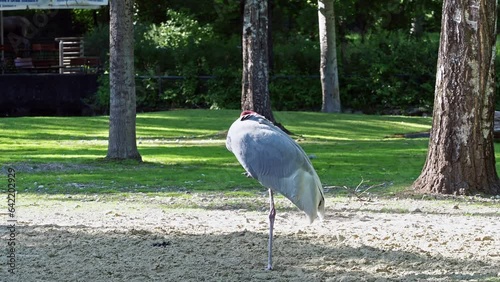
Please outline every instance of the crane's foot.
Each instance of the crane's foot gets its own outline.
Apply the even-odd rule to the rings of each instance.
[[[266,269],[268,271],[269,271],[273,270],[272,265],[268,265]]]

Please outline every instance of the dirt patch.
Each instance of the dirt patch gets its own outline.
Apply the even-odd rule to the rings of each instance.
[[[58,198],[54,196],[26,197],[18,196],[15,275],[9,274],[2,254],[0,276],[8,281],[357,281],[500,281],[500,202],[493,200],[481,203],[459,201],[383,200],[363,202],[334,198],[327,198],[327,219],[308,225],[305,216],[283,198],[278,198],[274,256],[275,270],[265,271],[267,255],[267,217],[265,197],[230,199],[242,208],[232,208],[224,204],[225,199],[195,195],[185,201],[191,201],[198,196],[202,209],[170,209],[168,203],[172,199],[159,196],[118,200],[102,198],[96,202],[74,197]],[[4,245],[9,234],[3,226],[1,235]],[[262,209],[254,210],[255,201],[263,204]]]
[[[28,163],[16,163],[15,165],[11,164],[5,164],[2,168],[4,174],[9,166],[15,168],[16,172],[34,173],[41,172],[62,172],[75,170],[82,171],[86,171],[95,169],[95,167],[88,165],[79,164],[61,163],[42,163],[38,164]]]

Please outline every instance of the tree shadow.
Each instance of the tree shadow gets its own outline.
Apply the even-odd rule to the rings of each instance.
[[[73,226],[39,225],[19,226],[17,230],[15,275],[9,274],[4,266],[0,269],[0,275],[12,281],[213,281],[400,281],[454,281],[495,279],[498,271],[493,260],[489,262],[464,259],[455,259],[397,250],[385,250],[363,245],[352,247],[331,239],[299,234],[276,234],[274,251],[275,268],[272,272],[264,270],[267,257],[267,234],[247,231],[214,234],[197,231],[179,231],[166,223],[162,226],[149,229],[94,227],[78,225]]]

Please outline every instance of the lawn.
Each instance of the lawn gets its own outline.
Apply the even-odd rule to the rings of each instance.
[[[108,116],[88,117],[33,117],[3,118],[0,130],[0,161],[4,170],[11,166],[17,170],[17,187],[20,192],[57,194],[143,192],[167,192],[171,193],[215,191],[244,193],[256,187],[262,189],[258,183],[241,175],[243,170],[234,157],[225,147],[225,132],[240,113],[235,110],[179,110],[138,114],[137,121],[138,146],[144,162],[109,162],[104,159],[107,150]],[[429,130],[432,118],[393,116],[377,116],[304,112],[276,112],[275,117],[291,132],[308,154],[315,156],[313,163],[324,185],[332,192],[343,191],[342,187],[354,188],[363,180],[365,186],[382,185],[376,190],[382,193],[405,190],[419,174],[425,160],[428,138],[407,139],[394,137],[394,134],[420,132]]]

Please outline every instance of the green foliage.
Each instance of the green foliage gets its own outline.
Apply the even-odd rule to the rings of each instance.
[[[319,76],[295,75],[281,75],[273,78],[270,82],[269,86],[271,98],[271,103],[273,108],[279,110],[308,110],[319,111],[321,107],[321,103],[322,99],[321,94],[321,85]]]
[[[98,56],[102,62],[107,62],[109,57],[109,25],[100,25],[96,27],[89,32],[84,35],[84,44],[85,55],[90,56]]]
[[[392,33],[380,32],[376,34],[371,34],[364,40],[355,40],[343,49],[341,64],[339,68],[339,76],[341,91],[341,99],[344,106],[362,110],[367,113],[378,113],[396,109],[403,112],[411,107],[423,107],[428,109],[432,108],[438,49],[439,42],[431,37],[418,39],[399,33]]]
[[[269,85],[272,107],[277,110],[318,110],[321,106],[321,86],[319,78],[319,46],[318,42],[311,40],[306,36],[294,36],[281,43],[274,46],[274,67]]]
[[[157,75],[161,75],[163,70],[169,70],[175,68],[176,64],[174,54],[170,49],[157,46],[157,44],[151,40],[148,34],[153,25],[151,24],[136,24],[134,27],[134,35],[135,45],[134,50],[135,70],[138,75],[148,75],[152,73]]]
[[[106,73],[99,75],[98,81],[100,86],[96,94],[95,99],[94,101],[90,100],[89,104],[93,106],[94,113],[95,112],[108,113],[108,112],[110,105],[109,79],[109,75]],[[103,85],[109,87],[105,88],[104,89]]]
[[[275,44],[273,49],[274,67],[273,72],[276,74],[290,74],[305,75],[318,74],[319,72],[320,53],[318,41],[311,40],[306,36],[293,36],[284,41]]]
[[[212,109],[218,109],[222,108],[231,109],[236,109],[240,108],[241,100],[241,76],[242,78],[241,70],[235,68],[231,69],[221,67],[213,68],[214,79],[207,80],[207,96]]]
[[[335,8],[336,20],[338,24],[338,30],[341,40],[353,33],[358,33],[362,35],[372,32],[378,32],[379,30],[390,31],[397,31],[409,34],[410,33],[418,37],[425,33],[440,32],[442,0],[418,0],[420,1],[409,0],[335,0]]]
[[[161,85],[161,81],[158,79],[153,70],[149,69],[144,77],[136,77],[136,93],[139,93],[136,97],[136,103],[141,111],[151,111],[159,109],[158,105],[164,104],[163,97],[159,93]]]
[[[171,10],[167,10],[167,16],[169,19],[165,22],[158,25],[151,25],[151,29],[147,33],[146,37],[155,43],[160,48],[171,48],[173,49],[186,47],[191,44],[198,45],[206,39],[213,36],[211,25],[200,25],[197,20],[190,16],[182,13]]]
[[[73,24],[78,25],[79,25],[85,28],[85,30],[91,30],[93,26],[92,12],[94,12],[90,10],[80,9],[73,9],[75,10],[71,10]]]

